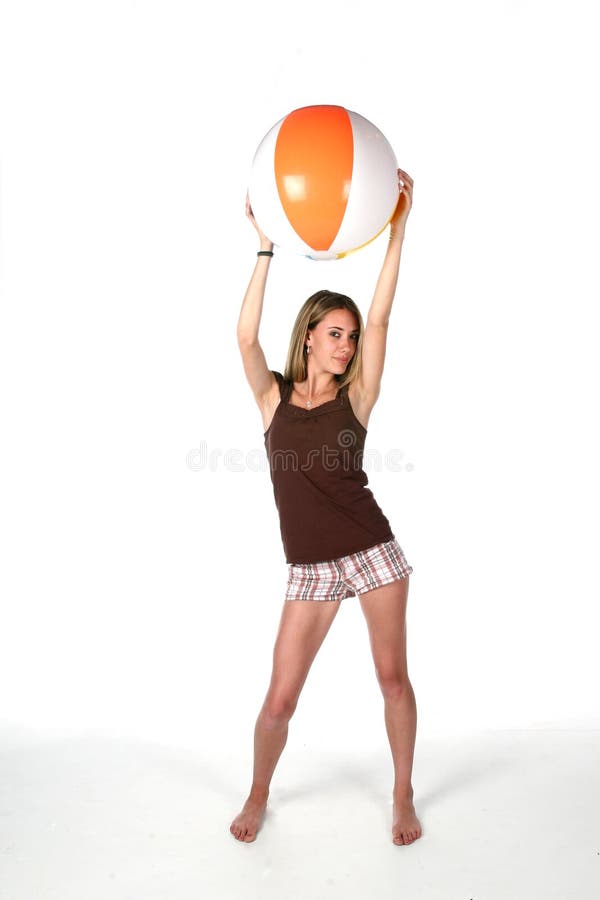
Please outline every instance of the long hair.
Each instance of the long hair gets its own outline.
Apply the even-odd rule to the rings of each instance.
[[[306,332],[311,330],[324,318],[327,313],[335,309],[345,308],[354,314],[358,322],[359,332],[354,355],[345,372],[334,376],[337,381],[340,389],[360,377],[362,360],[362,346],[364,331],[364,323],[359,309],[354,301],[348,296],[326,290],[320,290],[307,299],[299,311],[293,327],[284,370],[284,378],[296,382],[303,382],[307,376],[307,349],[305,343]]]

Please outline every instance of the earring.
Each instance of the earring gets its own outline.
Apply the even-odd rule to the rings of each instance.
[[[306,345],[306,351],[308,355],[311,351],[311,349],[309,345]]]

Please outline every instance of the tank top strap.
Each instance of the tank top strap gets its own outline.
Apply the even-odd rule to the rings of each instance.
[[[291,383],[287,381],[281,373],[275,370],[271,370],[275,376],[279,386],[280,397],[281,401],[285,403],[288,399],[291,392]]]

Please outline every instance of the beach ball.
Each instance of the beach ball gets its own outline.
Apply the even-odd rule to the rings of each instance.
[[[387,226],[397,205],[399,194],[396,157],[386,138],[376,126],[357,113],[336,105],[315,105],[294,110],[274,125],[258,146],[252,165],[248,190],[250,202],[256,222],[274,244],[315,259],[333,259],[342,257],[372,241]]]

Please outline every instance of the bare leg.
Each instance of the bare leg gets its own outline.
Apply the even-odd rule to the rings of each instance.
[[[296,708],[299,696],[313,661],[340,606],[340,601],[310,601],[294,600],[284,602],[279,628],[273,654],[273,667],[270,685],[256,722],[254,733],[254,761],[252,786],[244,807],[231,824],[230,831],[238,840],[249,842],[254,840],[261,824],[266,808],[271,780],[276,766],[287,740],[288,723]]]
[[[416,734],[417,713],[414,692],[408,676],[406,653],[406,625],[405,618],[409,581],[408,575],[402,579],[360,595],[361,605],[367,621],[376,673],[384,699],[384,716],[394,764],[393,811],[392,835],[395,844],[409,844],[421,836],[422,830],[413,805],[412,772]]]

